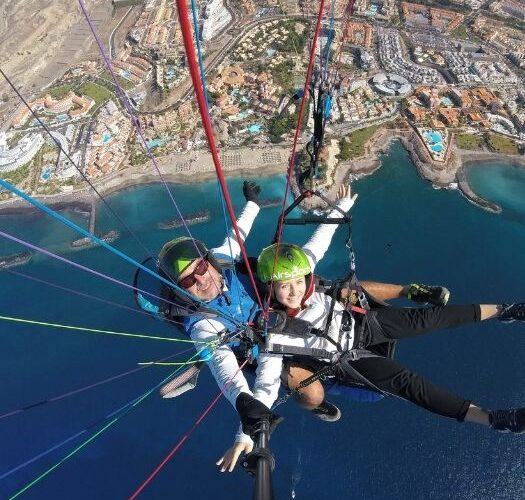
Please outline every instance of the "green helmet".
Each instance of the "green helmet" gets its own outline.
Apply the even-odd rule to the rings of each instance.
[[[208,256],[209,252],[203,242],[189,237],[179,237],[164,244],[159,254],[158,260],[160,270],[176,283],[179,277],[188,266],[196,259],[202,256]]]
[[[277,244],[273,244],[263,249],[258,258],[257,265],[257,273],[258,277],[262,282],[279,281],[283,281],[306,276],[312,273],[310,263],[303,249],[296,245],[283,243],[278,246],[277,256],[276,257]]]

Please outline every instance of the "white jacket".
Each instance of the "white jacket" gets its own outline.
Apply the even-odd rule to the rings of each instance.
[[[218,385],[233,406],[239,394],[245,392],[252,395],[270,409],[278,396],[282,363],[282,355],[261,353],[257,361],[256,379],[252,393],[243,374],[238,368],[237,358],[229,346],[221,346],[214,351],[211,358],[207,363]],[[324,255],[338,226],[334,224],[323,224],[318,227],[303,249],[307,255],[313,270]],[[326,317],[330,299],[323,294],[315,293],[307,300],[305,309],[300,312],[298,316],[313,323],[316,327],[321,328]],[[209,342],[217,339],[217,334],[225,328],[219,321],[212,319],[203,319],[193,325],[190,335],[199,350],[203,342]],[[237,222],[242,236],[247,237],[260,208],[254,203],[248,202]],[[234,236],[230,235],[220,247],[210,250],[217,257],[237,259],[240,255],[240,248]],[[341,320],[342,308],[337,302],[330,332],[338,332]],[[325,339],[313,336],[309,339],[298,339],[307,345],[322,342],[324,348],[335,350],[334,346]],[[338,207],[345,212],[349,210],[353,204],[353,199],[345,198],[338,203]],[[280,334],[279,343],[292,345],[297,339]],[[235,441],[240,442],[251,442],[250,437],[238,430]],[[327,216],[333,218],[340,217],[340,212],[334,210]]]

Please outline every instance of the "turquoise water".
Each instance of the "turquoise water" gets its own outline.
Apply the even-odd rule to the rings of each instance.
[[[437,143],[430,146],[430,149],[435,152],[441,152],[443,151],[443,147],[441,143]]]
[[[41,180],[43,181],[48,181],[51,175],[51,167],[48,167],[44,169],[41,174]]]
[[[445,96],[441,98],[441,102],[444,106],[451,107],[453,106],[453,103],[451,99]]]
[[[429,131],[424,134],[425,141],[426,140],[430,143],[441,143],[443,139],[441,133],[440,133],[436,131]]]
[[[162,138],[157,138],[147,141],[147,144],[148,148],[153,149],[160,146],[164,145],[167,142],[166,139]]]
[[[109,133],[104,133],[102,139],[102,141],[104,145],[109,143],[112,139],[112,135]]]
[[[248,126],[248,131],[253,134],[256,134],[260,132],[262,128],[262,126],[263,125],[255,123],[257,124],[252,124],[249,128]]]
[[[525,220],[525,170],[521,168],[497,164],[484,166],[483,168],[473,167],[468,170],[468,180],[472,188],[477,194],[498,204],[503,208],[507,216],[515,217],[519,220]]]
[[[312,499],[339,498],[378,499],[517,499],[525,497],[524,463],[525,445],[523,438],[494,433],[483,428],[439,418],[393,398],[376,404],[362,404],[335,398],[344,415],[338,423],[326,424],[299,410],[291,401],[278,409],[286,419],[270,441],[278,463],[273,477],[278,498]],[[523,198],[510,196],[503,215],[490,214],[470,204],[455,191],[436,190],[417,176],[404,151],[396,143],[377,173],[354,184],[359,197],[353,212],[353,237],[360,277],[402,283],[414,281],[446,284],[452,291],[452,302],[496,302],[524,298],[525,258],[525,218],[514,215],[525,211]],[[32,489],[26,498],[127,499],[184,435],[218,391],[208,372],[203,370],[197,389],[168,402],[154,394]],[[137,367],[138,362],[156,359],[184,349],[180,346],[158,341],[127,339],[3,322],[0,332],[0,378],[3,382],[0,413],[45,399]],[[525,402],[525,334],[523,325],[488,323],[399,343],[396,359],[438,383],[488,407],[519,406]],[[0,474],[43,451],[103,417],[149,389],[170,373],[170,368],[156,367],[55,403],[40,406],[0,422]],[[222,399],[141,496],[146,499],[194,498],[222,500],[251,496],[252,481],[242,470],[230,475],[216,473],[214,462],[231,443],[237,423],[231,406]],[[173,337],[173,328],[148,318],[58,291],[3,272],[0,276],[1,313],[46,321]],[[130,283],[134,269],[99,248],[74,252],[67,247],[76,234],[45,217],[0,217],[0,229],[62,253],[74,260]],[[177,216],[160,185],[133,188],[109,198],[111,204],[154,255],[166,240],[184,234],[182,229],[160,231],[156,222]],[[133,306],[130,292],[41,256],[19,270],[31,275]],[[219,244],[225,231],[215,182],[170,188],[185,214],[207,207],[211,222],[192,226],[192,232],[212,245]],[[0,483],[0,498],[4,498],[33,479],[82,442],[77,440]],[[347,272],[346,233],[341,227],[318,271],[331,278]],[[279,207],[263,209],[246,244],[252,256],[271,240]],[[140,260],[146,254],[100,206],[97,231],[117,229],[123,234],[114,245]],[[265,198],[283,195],[283,176],[260,180]],[[285,239],[302,244],[312,232],[311,226],[286,229]],[[242,208],[241,178],[228,181],[236,210]],[[525,188],[525,178],[519,176],[502,184],[515,193]],[[0,254],[23,250],[0,240]],[[65,216],[86,225],[83,215],[66,211]],[[98,424],[83,439],[100,428]]]

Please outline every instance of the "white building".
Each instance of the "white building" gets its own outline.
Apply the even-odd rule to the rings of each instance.
[[[11,149],[7,149],[7,145],[4,136],[3,145],[1,140],[0,142],[0,172],[7,172],[14,171],[32,160],[38,152],[45,142],[43,136],[35,133],[23,137],[15,147]]]
[[[204,20],[201,32],[202,40],[206,42],[212,39],[229,24],[232,19],[231,14],[225,6],[222,0],[210,0],[206,6]]]

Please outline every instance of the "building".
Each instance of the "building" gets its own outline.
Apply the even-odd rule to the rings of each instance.
[[[413,90],[407,79],[399,75],[388,73],[378,73],[373,78],[373,84],[375,89],[382,94],[394,97],[403,97],[409,94]]]
[[[370,48],[372,43],[372,34],[373,36],[372,26],[366,23],[352,22],[348,22],[346,32],[345,30],[344,36],[350,43],[362,46],[366,48]]]
[[[201,30],[201,36],[203,41],[209,41],[222,31],[231,22],[232,17],[229,11],[224,4],[222,0],[211,0],[206,4],[204,19]]]
[[[29,107],[35,112],[57,115],[68,113],[71,119],[86,115],[95,104],[94,100],[86,96],[79,96],[71,91],[63,99],[56,100],[48,94],[42,98],[37,99],[29,103]],[[32,114],[30,110],[24,106],[15,116],[13,122],[13,127],[17,128],[23,126]]]
[[[0,172],[8,172],[16,170],[29,162],[33,159],[45,142],[43,136],[40,134],[31,134],[23,137],[14,148],[8,149],[6,141],[5,134],[1,134],[3,138],[0,137]]]

